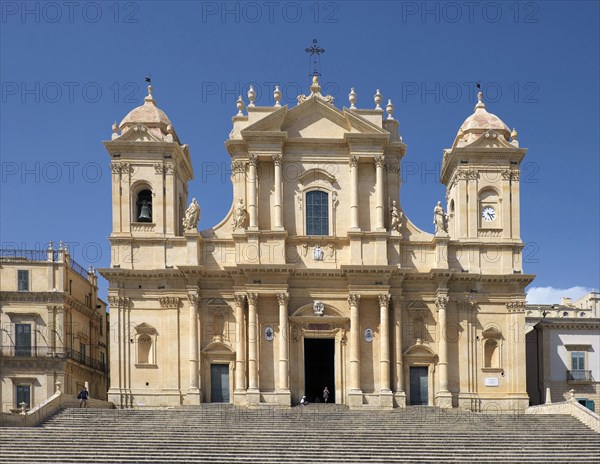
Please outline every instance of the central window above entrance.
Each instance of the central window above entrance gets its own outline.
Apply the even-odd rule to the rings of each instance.
[[[329,196],[327,192],[316,190],[306,192],[306,235],[329,235]]]

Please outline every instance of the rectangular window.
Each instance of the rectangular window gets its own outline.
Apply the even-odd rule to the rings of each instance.
[[[31,357],[31,324],[15,324],[15,356]]]
[[[16,405],[19,409],[21,407],[21,403],[26,403],[26,408],[30,410],[31,398],[31,385],[17,385],[16,388]]]
[[[80,343],[80,359],[79,359],[81,363],[85,363],[86,351],[86,346],[84,343]]]
[[[105,365],[105,354],[104,352],[100,352],[99,355],[99,362],[102,367],[106,366]]]
[[[572,352],[571,355],[571,366],[572,370],[584,370],[585,368],[585,353],[583,352]]]
[[[99,335],[102,336],[103,334],[103,319],[101,316],[101,320],[99,326]]]
[[[311,191],[306,193],[306,235],[329,235],[329,221],[328,216],[329,212],[328,203],[328,193],[321,191]]]
[[[29,291],[29,271],[27,270],[19,270],[17,271],[18,275],[18,291]]]

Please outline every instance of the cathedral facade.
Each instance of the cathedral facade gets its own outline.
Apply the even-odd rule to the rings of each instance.
[[[432,233],[418,229],[402,211],[400,197],[401,162],[406,152],[390,100],[386,105],[378,90],[371,109],[357,109],[354,88],[349,95],[349,107],[336,108],[332,97],[323,95],[316,76],[307,95],[299,95],[297,106],[281,106],[281,91],[275,89],[273,106],[257,107],[252,87],[245,102],[240,96],[226,148],[231,157],[233,204],[221,222],[208,230],[197,231],[201,205],[211,200],[208,191],[190,201],[187,188],[194,175],[189,147],[181,142],[167,115],[157,107],[151,87],[143,105],[130,112],[113,130],[112,139],[104,143],[112,161],[112,266],[100,271],[108,280],[112,328],[109,399],[119,407],[144,407],[224,402],[246,405],[294,405],[305,395],[309,402],[322,402],[325,386],[329,391],[328,402],[345,404],[352,408],[435,405],[473,410],[523,410],[528,404],[525,373],[524,290],[534,276],[523,274],[519,216],[519,166],[527,151],[519,146],[516,133],[486,109],[481,92],[473,114],[465,120],[450,148],[443,151],[441,181],[446,187],[445,204],[423,205],[432,210]]]

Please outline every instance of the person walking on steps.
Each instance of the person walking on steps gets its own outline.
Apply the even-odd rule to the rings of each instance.
[[[80,400],[80,408],[87,408],[87,402],[89,398],[89,393],[86,387],[84,387],[79,393],[76,398]]]
[[[328,401],[329,395],[329,391],[327,386],[326,386],[323,391],[323,396],[322,394],[325,403],[329,402]]]

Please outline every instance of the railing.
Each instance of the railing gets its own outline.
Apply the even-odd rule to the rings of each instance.
[[[19,346],[9,345],[7,346],[0,346],[0,356],[15,357],[23,358],[70,359],[89,367],[100,371],[107,372],[107,365],[82,353],[69,348],[55,348],[44,346]]]
[[[72,269],[79,274],[85,279],[87,280],[88,278],[88,272],[78,263],[72,258],[70,258],[69,264]]]
[[[28,250],[12,248],[7,249],[0,249],[0,258],[5,260],[44,261],[48,261],[48,250]],[[53,250],[53,260],[58,260],[58,252]]]
[[[589,382],[594,381],[591,374],[591,370],[567,370],[566,375],[567,373],[567,381],[584,382]]]

